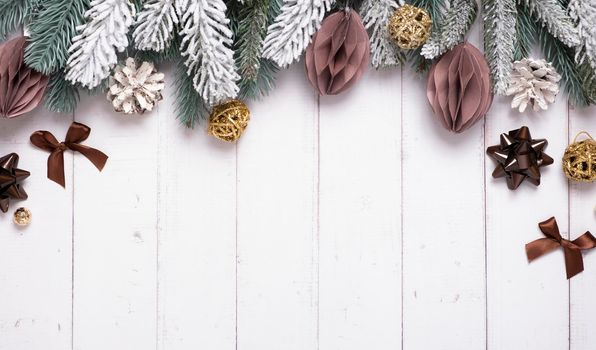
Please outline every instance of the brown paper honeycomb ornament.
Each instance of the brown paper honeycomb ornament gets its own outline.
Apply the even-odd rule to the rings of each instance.
[[[238,140],[242,135],[247,126],[250,119],[250,112],[247,106],[241,101],[234,99],[221,104],[214,107],[211,113],[209,121],[208,132],[211,135],[221,140],[228,142],[233,142]]]
[[[596,141],[586,132],[582,130],[575,138],[572,144],[569,145],[566,150],[563,157],[563,170],[567,178],[573,181],[580,182],[592,182],[596,181]],[[588,137],[581,141],[576,141],[580,135],[584,135]]]
[[[389,21],[388,31],[391,38],[397,46],[403,49],[414,49],[419,47],[426,42],[430,35],[431,31],[432,21],[430,15],[423,9],[407,4],[397,9],[391,17]]]

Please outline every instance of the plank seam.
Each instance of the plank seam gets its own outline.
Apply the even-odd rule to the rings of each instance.
[[[400,159],[401,163],[400,170],[400,234],[400,266],[401,294],[400,299],[401,327],[401,349],[404,349],[404,253],[404,185],[403,187],[404,179],[404,127],[403,123],[404,109],[403,87],[404,73],[403,67],[400,67],[400,95],[401,99],[400,104]]]

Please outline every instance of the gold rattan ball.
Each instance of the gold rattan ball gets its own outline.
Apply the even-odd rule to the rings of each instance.
[[[592,182],[596,181],[596,141],[586,132],[581,132],[576,137],[573,143],[568,146],[563,157],[563,170],[567,178],[574,181],[581,182]],[[578,142],[577,139],[582,134],[586,135],[587,139]]]
[[[208,133],[221,140],[228,142],[233,142],[238,140],[242,135],[250,119],[250,112],[247,106],[242,101],[236,100],[231,100],[229,101],[214,107],[211,113],[209,121]]]
[[[407,4],[397,9],[389,20],[389,25],[388,27],[389,35],[396,45],[403,49],[414,49],[419,47],[426,42],[429,37],[431,32],[432,20],[428,13],[423,9]]]

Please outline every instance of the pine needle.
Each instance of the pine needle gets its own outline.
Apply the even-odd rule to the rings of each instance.
[[[528,9],[518,4],[517,9],[518,15],[516,25],[516,41],[514,56],[514,60],[516,61],[530,57],[533,47],[536,43],[538,35],[538,29],[532,18]]]
[[[46,74],[50,74],[64,67],[66,63],[68,55],[68,49],[71,45],[71,40],[76,34],[76,27],[84,23],[84,14],[89,5],[89,0],[56,0],[48,3],[46,7],[40,12],[37,20],[33,21],[30,26],[30,41],[25,50],[25,63],[30,67],[39,72]]]
[[[12,32],[17,30],[20,25],[22,24],[27,12],[27,2],[24,0],[0,0],[0,40],[4,40],[8,34]]]
[[[547,31],[541,29],[539,37],[539,41],[546,59],[551,62],[557,71],[562,76],[561,82],[568,94],[570,102],[577,107],[586,107],[593,101],[584,88],[590,85],[590,81],[589,77],[582,77],[581,73],[575,63],[574,56],[574,51],[566,46]]]
[[[484,45],[487,61],[490,67],[492,85],[493,89],[496,94],[504,95],[507,89],[509,82],[509,78],[515,50],[516,36],[516,26],[517,10],[515,0],[483,0],[484,16]]]
[[[176,71],[176,79],[175,83],[176,87],[176,109],[177,118],[180,122],[182,124],[188,128],[194,128],[197,123],[201,120],[205,120],[209,113],[208,108],[203,99],[194,87],[193,78],[188,75],[182,60],[178,60]]]
[[[65,80],[63,71],[53,74],[50,78],[49,83],[45,93],[45,108],[52,112],[66,114],[71,114],[75,110],[80,98],[78,89]]]

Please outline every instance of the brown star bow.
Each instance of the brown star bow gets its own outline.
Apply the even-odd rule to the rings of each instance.
[[[553,159],[543,152],[548,143],[546,139],[532,139],[530,132],[528,127],[524,126],[519,129],[514,130],[501,134],[499,145],[488,147],[487,152],[489,156],[498,162],[496,167],[492,174],[494,178],[506,177],[507,184],[509,189],[514,190],[518,188],[522,182],[526,179],[536,186],[540,185],[540,180],[541,176],[539,168],[553,164]]]
[[[526,244],[526,253],[529,261],[531,262],[537,258],[562,246],[564,252],[567,278],[568,280],[584,270],[583,259],[581,251],[591,249],[596,247],[596,239],[589,231],[572,241],[562,238],[555,217],[551,218],[539,224],[540,229],[546,237],[534,241]]]
[[[23,180],[30,176],[30,172],[17,168],[19,157],[16,153],[11,153],[0,158],[0,210],[3,212],[7,212],[9,207],[9,199],[15,199],[24,200],[28,197],[25,191],[19,183]]]
[[[31,142],[36,146],[51,153],[48,159],[48,168],[47,177],[65,188],[64,163],[64,158],[63,154],[65,150],[69,149],[80,153],[90,160],[94,164],[98,170],[102,170],[108,158],[104,153],[96,149],[80,144],[89,137],[91,130],[88,126],[80,123],[73,122],[68,131],[64,142],[58,142],[52,133],[45,131],[37,131],[32,134],[30,138]]]

